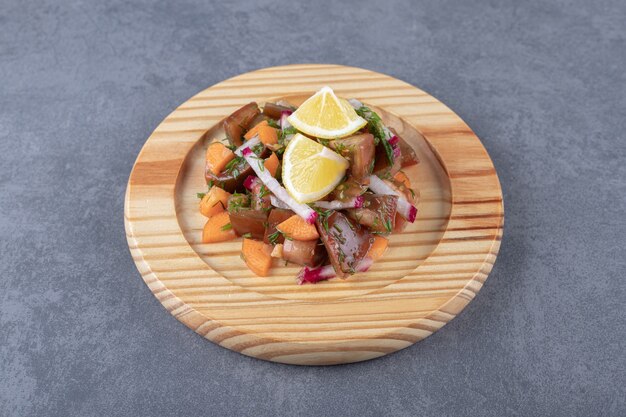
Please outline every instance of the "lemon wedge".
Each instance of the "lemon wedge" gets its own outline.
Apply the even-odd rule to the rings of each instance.
[[[341,99],[336,96],[331,88],[326,86],[309,98],[292,114],[287,119],[295,128],[304,133],[312,136],[327,139],[333,139],[347,136],[357,131],[367,124],[367,121],[358,115],[352,106],[345,100]]]
[[[341,181],[349,165],[347,160],[327,147],[303,135],[298,133],[291,140],[287,146],[283,156],[282,180],[285,187],[290,195],[299,203],[308,203],[316,201],[330,193]]]

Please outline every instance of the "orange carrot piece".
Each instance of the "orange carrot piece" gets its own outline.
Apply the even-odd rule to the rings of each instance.
[[[219,187],[213,186],[205,195],[202,199],[200,203],[200,211],[203,216],[210,217],[223,211],[227,205],[228,199],[231,195],[231,194]]]
[[[388,239],[381,236],[375,235],[374,240],[369,249],[366,256],[374,260],[379,259],[383,255],[386,250],[388,246]]]
[[[242,257],[249,269],[257,275],[263,277],[268,276],[272,261],[271,255],[272,251],[272,246],[264,243],[260,241],[244,238],[242,246]]]
[[[276,226],[276,229],[280,231],[286,238],[290,238],[295,240],[304,241],[315,240],[319,238],[319,234],[316,229],[315,225],[308,223],[298,215],[294,215]]]
[[[278,133],[277,129],[272,127],[268,125],[264,125],[259,127],[258,132],[259,138],[262,143],[266,145],[273,145],[278,143]]]
[[[273,177],[276,177],[276,174],[278,170],[279,164],[279,160],[276,154],[272,152],[271,156],[264,161],[264,165],[265,167]]]
[[[234,159],[235,154],[223,144],[220,142],[214,142],[209,145],[206,152],[206,168],[215,174],[215,175],[219,174],[230,161]]]
[[[411,184],[409,179],[407,175],[402,171],[398,171],[394,176],[393,178],[397,181],[403,184],[404,184],[407,189],[411,188]]]
[[[263,126],[268,126],[268,122],[265,120],[263,120],[250,129],[244,136],[244,137],[247,141],[251,139],[259,133],[259,129]]]
[[[203,243],[210,243],[221,242],[231,240],[237,237],[230,223],[230,218],[228,212],[224,211],[219,213],[208,219],[203,229],[202,240]]]

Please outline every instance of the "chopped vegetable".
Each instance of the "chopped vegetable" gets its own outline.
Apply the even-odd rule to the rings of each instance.
[[[214,142],[207,147],[206,156],[206,169],[211,171],[214,174],[218,174],[224,169],[227,164],[235,158],[235,154],[223,144],[220,142]]]
[[[270,200],[273,207],[284,209],[290,209],[290,206],[283,202],[273,195],[271,195]]]
[[[377,176],[374,175],[370,177],[370,189],[376,193],[387,195],[394,195],[398,196],[398,201],[397,205],[399,214],[407,220],[412,223],[415,221],[417,211],[416,207],[411,204],[402,193],[393,189],[391,186]]]
[[[288,219],[277,225],[276,228],[279,231],[288,239],[301,240],[299,241],[318,240],[319,235],[316,229],[315,225],[308,223],[299,216],[293,215]]]
[[[236,238],[235,232],[230,225],[230,218],[228,212],[221,212],[208,219],[203,229],[202,240],[203,243],[211,243],[227,241]]]
[[[343,201],[339,200],[327,201],[318,201],[314,203],[315,206],[324,209],[331,210],[335,210],[355,208],[359,208],[363,206],[364,199],[363,196],[359,196]]]
[[[397,145],[400,151],[401,157],[401,168],[404,168],[418,164],[419,160],[413,148],[401,137],[391,127],[390,130],[397,139]]]
[[[350,162],[350,172],[355,181],[360,182],[364,180],[370,175],[374,160],[375,151],[374,136],[368,133],[351,136],[347,138],[339,139],[330,142],[329,146],[345,158]]]
[[[230,215],[230,218],[233,230],[240,236],[247,234],[256,239],[262,240],[264,238],[268,215],[267,212],[260,210],[256,210],[249,208],[242,208],[234,211],[229,211]]]
[[[354,209],[347,210],[347,214],[354,219],[360,224],[368,227],[372,232],[384,234],[388,234],[392,232],[395,224],[395,217],[397,210],[398,197],[394,195],[376,195],[367,193],[363,197],[363,202],[362,207]]]
[[[315,283],[333,278],[338,275],[332,265],[327,265],[315,268],[304,267],[299,273],[296,278],[297,282],[301,285],[305,283]],[[373,263],[372,259],[368,257],[364,257],[359,263],[356,268],[355,272],[365,272],[370,268]]]
[[[267,120],[264,120],[252,127],[244,136],[245,139],[248,140],[252,139],[253,137],[258,135],[259,129],[263,126],[268,126],[268,124]]]
[[[259,139],[258,135],[256,135],[250,139],[245,143],[240,146],[234,151],[235,155],[242,157],[242,151],[244,148],[248,148],[252,149],[257,145],[261,143],[260,139]]]
[[[268,125],[264,125],[259,127],[258,131],[258,135],[261,142],[265,145],[274,145],[278,143],[278,130],[275,128]]]
[[[387,249],[388,245],[388,239],[381,236],[375,235],[373,237],[373,241],[368,252],[366,256],[374,261],[375,261],[381,257]]]
[[[411,189],[411,184],[409,179],[407,175],[402,171],[399,171],[393,176],[394,180],[395,180],[401,183],[407,188]]]
[[[368,230],[347,217],[342,212],[334,211],[327,216],[322,217],[317,223],[319,233],[322,241],[328,253],[331,262],[338,276],[343,278],[356,272],[356,268],[367,252],[371,244],[370,240],[371,235]]]
[[[200,210],[201,214],[207,217],[210,217],[225,210],[225,208],[228,204],[228,200],[231,194],[216,186],[213,186],[203,197],[200,203]]]
[[[273,103],[266,103],[263,108],[263,114],[273,119],[279,119],[284,112],[291,114],[293,108]]]
[[[225,120],[223,124],[224,130],[231,144],[235,146],[240,146],[242,143],[242,138],[244,130],[248,129],[252,122],[260,112],[258,106],[255,102],[251,102],[236,111]]]
[[[268,275],[271,266],[272,258],[271,260],[272,246],[271,246],[259,241],[246,238],[244,237],[242,247],[242,257],[249,269],[257,275],[263,277]]]
[[[293,211],[287,209],[275,208],[270,211],[268,218],[268,224],[265,230],[264,239],[263,239],[265,243],[273,244],[280,244],[284,242],[284,237],[282,233],[276,229],[276,226],[294,215]]]
[[[356,110],[357,114],[367,120],[369,129],[373,134],[376,139],[378,144],[382,145],[389,164],[390,165],[394,165],[394,155],[392,146],[389,142],[392,136],[383,123],[379,115],[368,107],[364,105],[357,109]]]
[[[318,240],[300,241],[286,239],[282,246],[282,258],[289,262],[305,266],[315,266],[320,264],[324,258],[325,252],[323,246],[318,244]]]
[[[278,171],[280,162],[276,154],[272,153],[269,158],[268,158],[264,161],[264,165],[266,169],[270,172],[271,176],[275,178]]]
[[[365,181],[364,179],[364,184],[359,183],[352,177],[348,177],[348,179],[343,182],[336,187],[332,194],[334,198],[340,201],[349,201],[363,194],[367,191],[369,182],[369,176]]]
[[[283,244],[276,244],[273,248],[271,253],[271,257],[275,258],[279,258],[282,259],[283,257]]]

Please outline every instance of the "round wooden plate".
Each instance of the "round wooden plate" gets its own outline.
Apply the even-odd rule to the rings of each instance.
[[[216,84],[188,100],[167,117],[148,138],[131,172],[125,199],[125,221],[128,243],[134,260],[149,289],[172,315],[202,336],[226,348],[261,359],[292,364],[335,364],[367,360],[402,349],[432,334],[456,316],[476,295],[493,267],[500,244],[503,224],[502,194],[496,171],[480,140],[456,114],[432,96],[404,82],[382,74],[358,68],[333,65],[291,65],[253,71]],[[199,214],[196,193],[206,191],[204,179],[204,151],[209,140],[224,137],[220,122],[237,108],[251,101],[264,102],[284,98],[296,105],[327,84],[341,97],[358,99],[369,105],[413,147],[422,162],[407,172],[415,188],[420,190],[417,221],[403,232],[391,235],[389,251],[368,271],[344,280],[335,279],[314,285],[297,285],[294,278],[300,267],[277,264],[267,279],[253,275],[240,258],[241,240],[217,244],[201,244],[201,232],[205,219]]]

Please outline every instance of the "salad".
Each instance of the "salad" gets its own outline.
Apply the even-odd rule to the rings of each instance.
[[[254,101],[235,111],[223,123],[226,139],[213,141],[207,146],[205,176],[209,191],[199,194],[201,214],[208,217],[202,233],[202,243],[222,242],[242,237],[241,257],[251,271],[259,276],[269,276],[275,258],[304,267],[296,277],[298,283],[314,283],[336,277],[345,278],[368,269],[388,248],[388,235],[402,230],[416,219],[418,195],[402,169],[419,163],[414,150],[369,107],[354,99],[347,100],[337,97],[330,87],[324,87],[296,108],[287,102],[265,103],[261,109]]]

